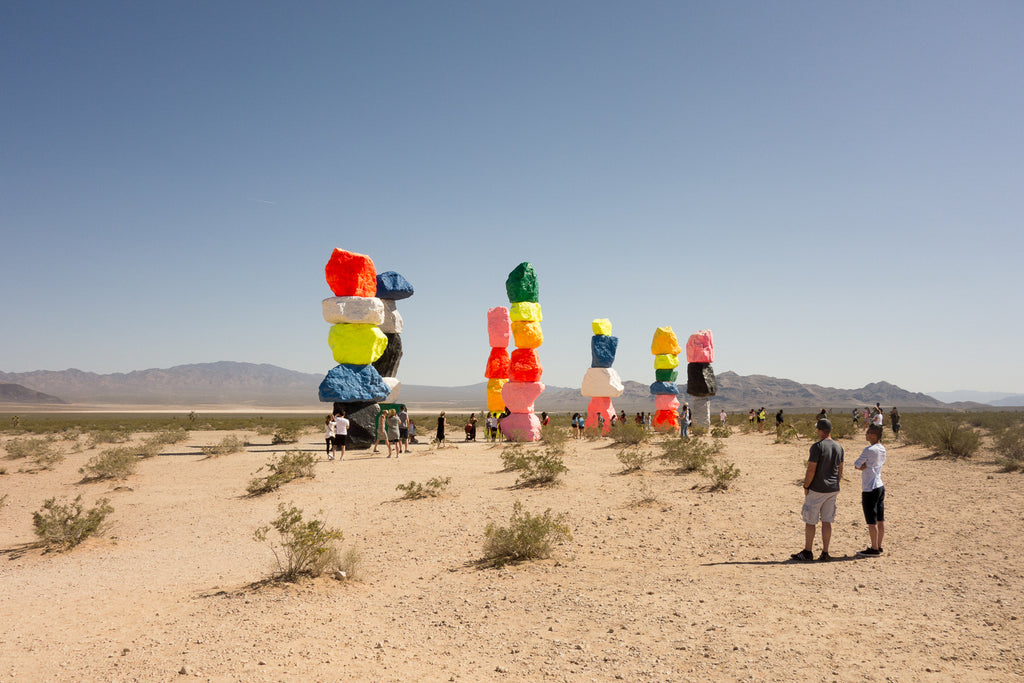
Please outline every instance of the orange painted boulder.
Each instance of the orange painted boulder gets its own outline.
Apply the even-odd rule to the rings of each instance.
[[[679,425],[678,416],[675,410],[656,410],[653,416],[652,423],[653,428],[657,431],[663,432],[679,430]]]
[[[543,334],[540,323],[533,321],[516,321],[511,323],[511,329],[515,344],[517,348],[526,349],[532,349],[540,347],[543,342]]]

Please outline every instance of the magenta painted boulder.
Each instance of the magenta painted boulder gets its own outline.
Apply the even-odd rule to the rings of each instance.
[[[507,348],[511,338],[511,324],[509,310],[505,307],[494,307],[489,309],[487,314],[488,320],[489,345],[493,348]]]
[[[680,408],[680,403],[677,395],[663,394],[655,395],[655,406],[656,410],[669,410],[676,411]]]
[[[506,438],[511,441],[533,442],[541,439],[541,426],[539,418],[533,413],[513,413],[499,420],[499,425]]]
[[[509,381],[502,386],[501,392],[504,403],[512,413],[532,413],[534,408],[534,401],[544,392],[545,386],[542,382],[525,382]]]
[[[687,355],[687,361],[690,363],[714,363],[714,352],[713,339],[711,330],[702,330],[689,337],[686,347]]]

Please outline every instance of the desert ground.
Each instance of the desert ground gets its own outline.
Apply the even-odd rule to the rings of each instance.
[[[848,465],[832,543],[833,562],[800,564],[789,560],[803,543],[801,479],[809,441],[776,445],[774,434],[732,434],[719,458],[737,465],[742,475],[725,491],[712,492],[701,474],[677,474],[656,462],[640,473],[623,474],[612,440],[569,441],[565,460],[569,470],[553,488],[515,488],[516,473],[501,471],[501,444],[464,442],[454,429],[446,449],[420,444],[396,460],[366,451],[351,452],[344,461],[318,461],[315,478],[296,480],[265,496],[247,497],[244,487],[273,454],[286,451],[265,436],[237,432],[251,444],[243,452],[205,459],[198,447],[219,442],[226,432],[195,432],[121,481],[82,482],[78,470],[99,448],[72,453],[51,471],[20,472],[21,461],[2,460],[0,538],[0,678],[13,681],[545,681],[819,681],[1002,681],[1024,679],[1024,478],[1001,471],[986,454],[966,461],[931,458],[921,447],[888,443],[886,552],[880,559],[855,557],[868,541],[859,503],[859,474],[848,467],[865,444],[858,438],[844,441]],[[253,530],[275,518],[279,503],[291,503],[339,528],[362,557],[357,578],[343,581],[327,576],[291,584],[264,581],[275,569],[271,548],[253,539]],[[478,564],[487,523],[507,524],[516,500],[532,513],[567,513],[574,539],[558,545],[550,559],[491,568]],[[32,515],[49,496],[72,499],[80,493],[88,504],[107,496],[114,510],[106,533],[64,553],[33,548]],[[402,501],[397,484],[450,476],[452,482],[442,497]],[[313,424],[297,445],[305,450],[322,450],[320,431]]]

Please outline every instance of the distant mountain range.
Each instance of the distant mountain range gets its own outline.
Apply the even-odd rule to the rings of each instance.
[[[77,370],[0,373],[0,404],[87,404],[192,406],[196,405],[250,405],[254,407],[314,407],[319,405],[316,392],[323,375],[297,372],[271,365],[224,361],[121,373],[99,374]],[[811,410],[862,407],[879,402],[884,406],[930,410],[984,408],[980,403],[945,403],[929,395],[907,391],[887,382],[876,382],[857,389],[836,389],[761,375],[741,376],[728,370],[717,375],[718,393],[713,399],[714,407],[734,411],[760,407]],[[471,385],[454,387],[403,385],[400,399],[414,410],[480,410],[485,399],[485,382]],[[554,412],[585,410],[588,401],[577,389],[549,386],[537,402],[536,409]],[[654,410],[648,384],[626,380],[623,396],[614,399],[615,408],[629,412]],[[685,384],[679,388],[685,395]]]

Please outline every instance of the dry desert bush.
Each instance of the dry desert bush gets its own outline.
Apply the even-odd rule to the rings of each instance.
[[[247,486],[248,495],[255,496],[274,491],[284,484],[299,478],[315,478],[315,472],[314,467],[315,457],[312,453],[294,450],[278,456],[257,470],[257,474],[265,468],[270,472],[267,476],[253,478]]]
[[[65,504],[57,502],[56,498],[51,498],[45,501],[41,510],[33,513],[33,521],[34,531],[43,545],[54,549],[65,550],[72,548],[90,536],[98,533],[104,528],[106,517],[114,511],[105,497],[97,501],[94,507],[86,510],[81,501],[83,496],[79,495],[73,502]]]
[[[137,449],[129,446],[118,446],[103,451],[89,460],[79,471],[86,480],[115,479],[124,479],[135,472],[138,459]]]
[[[534,515],[524,510],[521,502],[515,501],[509,525],[503,527],[490,523],[486,526],[482,563],[491,566],[501,566],[508,563],[550,557],[553,544],[573,540],[566,513],[552,515],[550,507],[540,515]]]
[[[402,499],[417,499],[427,497],[439,497],[451,483],[451,477],[432,477],[424,485],[412,480],[407,484],[400,484],[396,486],[396,490],[403,492]]]
[[[201,446],[201,452],[209,458],[230,454],[242,451],[245,447],[245,442],[234,435],[228,435],[215,445]]]
[[[278,570],[272,578],[293,583],[302,575],[316,577],[331,571],[342,578],[352,578],[352,571],[358,556],[351,552],[343,558],[339,549],[344,537],[340,530],[328,527],[325,521],[318,519],[303,520],[303,511],[292,504],[286,505],[282,503],[278,507],[279,516],[269,524],[255,530],[253,539],[269,544],[274,555]],[[271,527],[277,532],[279,539],[276,545],[267,539]]]

